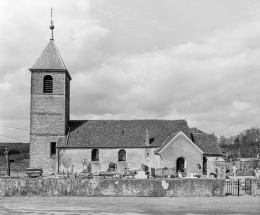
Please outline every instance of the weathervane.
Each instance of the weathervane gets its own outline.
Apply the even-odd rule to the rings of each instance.
[[[52,16],[53,18],[52,12],[53,8],[51,8],[51,23],[50,28],[52,31],[52,35],[51,40],[54,40],[53,33],[54,26],[53,23]]]

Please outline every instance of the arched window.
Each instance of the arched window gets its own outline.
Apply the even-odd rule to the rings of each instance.
[[[53,80],[52,76],[48,75],[47,74],[44,78],[43,88],[43,92],[46,93],[53,93]]]
[[[126,161],[126,151],[124,149],[120,149],[122,150],[119,150],[118,157],[118,161]]]
[[[93,149],[91,155],[91,161],[99,161],[99,150],[97,149]]]

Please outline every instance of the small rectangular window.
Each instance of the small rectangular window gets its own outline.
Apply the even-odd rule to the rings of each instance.
[[[56,154],[56,142],[51,142],[51,156],[55,156]]]

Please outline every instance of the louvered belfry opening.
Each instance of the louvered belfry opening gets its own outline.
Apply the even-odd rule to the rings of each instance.
[[[45,93],[53,93],[53,80],[52,76],[48,75],[47,74],[44,78],[44,82],[43,91]]]

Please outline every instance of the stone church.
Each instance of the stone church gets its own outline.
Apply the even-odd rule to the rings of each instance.
[[[66,172],[75,172],[79,173],[83,171],[83,163],[87,161],[91,164],[93,173],[99,173],[103,171],[107,171],[109,167],[109,163],[115,163],[117,171],[132,170],[138,170],[142,167],[146,166],[148,170],[164,168],[172,169],[175,172],[198,173],[200,171],[207,175],[210,172],[215,172],[215,162],[222,154],[215,138],[214,135],[207,134],[197,129],[190,129],[186,120],[157,120],[159,119],[135,120],[70,120],[70,83],[72,79],[69,72],[66,68],[52,37],[49,43],[35,63],[30,69],[31,73],[31,99],[30,122],[30,168],[43,168],[44,174]],[[51,24],[51,31],[55,27]]]

